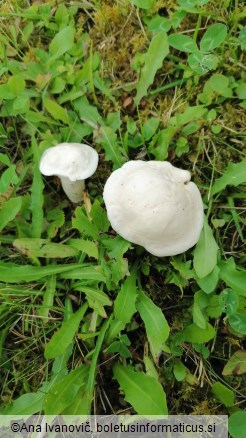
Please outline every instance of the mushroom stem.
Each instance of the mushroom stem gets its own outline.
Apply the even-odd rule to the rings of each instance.
[[[78,203],[83,200],[83,191],[85,187],[85,183],[84,180],[71,181],[68,177],[60,176],[62,186],[64,191],[69,199],[74,203]]]

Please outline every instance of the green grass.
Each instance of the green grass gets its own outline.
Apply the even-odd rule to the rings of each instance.
[[[150,1],[143,2],[126,0],[77,3],[48,1],[40,5],[18,0],[14,2],[6,1],[0,8],[0,167],[0,291],[1,413],[30,414],[42,412],[52,414],[119,413],[125,411],[142,414],[191,414],[229,414],[232,437],[240,438],[235,426],[237,415],[245,419],[246,397],[245,386],[246,284],[244,235],[245,223],[245,184],[246,176],[245,141],[246,74],[245,69],[246,29],[243,25],[246,13],[243,2],[224,1],[220,6],[214,1]],[[190,171],[202,194],[206,219],[202,235],[196,247],[179,256],[158,258],[116,235],[110,227],[102,197],[104,184],[112,171],[131,159],[167,160],[176,166]],[[97,172],[87,181],[84,202],[76,207],[67,199],[56,177],[43,178],[39,171],[39,159],[45,149],[62,142],[84,142],[98,150],[100,160]]]

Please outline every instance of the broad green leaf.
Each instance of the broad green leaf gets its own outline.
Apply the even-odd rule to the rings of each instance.
[[[246,83],[242,83],[238,85],[235,91],[236,91],[236,93],[239,99],[246,99]]]
[[[142,415],[166,415],[167,413],[166,395],[160,383],[155,378],[141,372],[135,372],[129,367],[125,367],[119,364],[114,366],[114,376],[125,394],[125,398],[134,408],[137,414]]]
[[[222,261],[219,263],[220,271],[219,275],[222,280],[231,288],[236,291],[239,295],[244,296],[246,296],[246,287],[245,289],[246,281],[246,271],[245,269],[239,270],[236,265],[234,261],[233,257],[231,257],[225,261]]]
[[[212,271],[208,275],[203,278],[196,277],[196,280],[199,286],[205,293],[209,294],[213,292],[215,290],[219,280],[219,274],[220,270],[218,266],[216,265]]]
[[[10,165],[11,167],[11,162],[7,154],[4,154],[0,152],[0,162],[9,167]],[[4,129],[2,132],[3,126],[2,128],[2,124],[0,124],[1,134],[5,133],[4,132]]]
[[[58,208],[55,208],[51,210],[46,214],[46,218],[49,223],[48,227],[47,228],[47,237],[51,239],[56,236],[57,233],[59,228],[61,228],[65,221],[65,216],[63,211]]]
[[[130,322],[133,315],[136,311],[137,288],[136,285],[136,276],[134,272],[131,272],[131,275],[128,277],[126,279],[122,285],[120,290],[116,298],[114,305],[114,313],[117,319],[125,324]]]
[[[201,51],[205,52],[209,52],[213,50],[221,45],[225,39],[227,34],[227,28],[224,24],[220,23],[217,23],[210,26],[209,27],[206,31],[202,38],[200,43],[200,47]]]
[[[148,353],[146,352],[143,359],[145,367],[146,373],[146,374],[154,378],[158,381],[159,379],[159,375],[152,360],[149,356],[147,356]]]
[[[196,42],[190,37],[186,35],[182,34],[175,33],[170,35],[169,34],[168,40],[169,44],[176,49],[185,52],[190,52],[192,53],[198,51],[198,48]]]
[[[43,190],[44,186],[42,176],[39,169],[40,153],[37,144],[36,140],[33,136],[32,141],[32,149],[34,161],[33,174],[33,179],[31,189],[31,202],[30,209],[32,213],[31,236],[34,238],[40,238],[42,233],[43,227],[43,202],[44,204]]]
[[[207,109],[202,105],[198,105],[196,106],[191,106],[187,107],[183,113],[179,113],[170,119],[170,125],[173,127],[179,128],[186,124],[198,119],[205,115],[207,113]]]
[[[207,342],[212,339],[213,339],[215,335],[215,331],[212,325],[208,323],[207,324],[205,329],[200,328],[195,324],[193,323],[188,326],[185,329],[183,333],[185,342],[198,343],[202,343]]]
[[[239,350],[233,354],[228,361],[225,366],[222,372],[223,376],[234,375],[240,375],[244,373],[246,373],[246,350]]]
[[[22,197],[15,197],[5,201],[1,207],[0,214],[0,231],[11,221],[15,218],[19,211],[20,211],[22,203]]]
[[[66,109],[65,109],[55,101],[48,98],[44,98],[43,103],[45,108],[50,115],[56,120],[58,120],[68,125],[70,124],[70,120]]]
[[[55,35],[49,46],[49,50],[51,55],[52,55],[52,59],[55,59],[59,57],[69,50],[73,47],[74,41],[75,28],[71,26],[67,26],[62,29],[59,33]]]
[[[113,258],[117,260],[120,258],[122,258],[126,251],[130,248],[131,244],[131,243],[119,236],[117,236],[113,239],[102,240],[104,245],[109,251],[107,255],[111,258]]]
[[[114,132],[113,128],[105,126],[101,126],[95,133],[94,131],[94,135],[96,142],[102,144],[103,147],[105,151],[105,156],[106,160],[111,161],[113,162],[114,166],[115,170],[116,169],[122,166],[126,160],[126,156],[123,156],[123,152],[119,145],[119,144],[116,133]]]
[[[183,381],[185,378],[187,373],[187,369],[184,364],[183,364],[181,360],[175,360],[173,368],[173,372],[175,377],[178,382]]]
[[[77,415],[82,416],[80,415],[85,415],[87,416],[90,411],[91,404],[91,400],[89,400],[86,388],[83,386],[78,392],[75,398],[72,402],[72,403],[67,406],[64,410],[62,414],[65,415],[70,415],[72,416]]]
[[[136,87],[137,92],[136,96],[134,100],[137,106],[140,102],[142,97],[146,95],[149,87],[153,82],[155,75],[158,69],[162,66],[163,60],[167,55],[169,51],[167,36],[166,31],[161,31],[153,37],[151,41],[147,52],[144,56],[144,65],[141,69],[140,79]]]
[[[169,334],[169,327],[165,317],[162,312],[160,308],[153,303],[151,299],[146,296],[143,292],[139,292],[136,307],[139,312],[142,319],[144,323],[147,335],[148,340],[150,345],[150,349],[155,363],[157,363],[160,355],[162,351],[167,351],[167,347],[165,346],[165,342],[168,338]]]
[[[116,319],[113,319],[111,322],[106,336],[106,340],[107,344],[110,344],[119,334],[125,327],[125,324],[120,321]]]
[[[45,347],[45,359],[51,359],[63,354],[64,354],[68,346],[72,343],[73,339],[79,328],[79,326],[88,306],[84,305],[71,316],[67,321],[63,322],[61,327],[54,334]]]
[[[159,125],[160,121],[158,118],[151,118],[143,125],[142,129],[142,133],[146,141],[148,141],[152,138],[156,131]]]
[[[220,74],[213,74],[207,83],[212,90],[219,94],[223,95],[223,93],[227,90],[229,83],[229,78],[224,75]]]
[[[236,186],[240,184],[242,184],[246,182],[246,158],[239,163],[229,163],[229,164],[226,170],[220,178],[216,179],[212,187],[211,193],[213,194],[213,195],[218,193],[225,189],[227,185],[232,186]]]
[[[8,81],[8,85],[11,92],[16,96],[17,96],[22,93],[25,89],[26,84],[25,80],[22,77],[14,75],[10,77],[10,78]]]
[[[74,101],[74,107],[77,112],[78,112],[81,119],[94,129],[99,129],[100,125],[104,125],[104,122],[96,107],[91,105],[85,97],[80,97]]]
[[[194,252],[194,258],[193,262],[194,268],[196,273],[199,278],[203,278],[210,274],[216,266],[217,262],[217,258],[218,246],[213,236],[212,230],[209,225],[206,217],[204,215],[204,225],[199,240],[196,245]]]
[[[80,388],[85,385],[85,381],[88,376],[88,365],[81,365],[80,367],[73,370],[67,375],[52,386],[48,393],[45,397],[45,401],[44,410],[46,415],[57,415],[61,414],[66,407],[75,399]]]
[[[160,161],[165,160],[168,156],[168,151],[169,145],[172,139],[177,131],[177,127],[169,126],[165,129],[163,129],[159,131],[156,137],[156,142],[150,145],[148,149],[150,153],[154,155],[156,159]]]
[[[239,34],[238,38],[240,42],[242,50],[245,50],[246,52],[246,26],[245,26],[241,28]]]
[[[134,5],[142,9],[150,9],[154,6],[155,2],[155,0],[131,0],[133,5]]]
[[[98,282],[105,282],[106,280],[101,266],[94,265],[90,264],[89,266],[83,265],[75,265],[74,269],[67,269],[67,271],[64,270],[59,276],[59,278],[66,279],[82,280],[86,282],[88,282],[88,280]]]
[[[211,388],[212,392],[217,399],[222,402],[225,406],[229,407],[234,405],[234,401],[235,397],[234,392],[220,382],[217,382],[213,384]]]
[[[32,415],[40,412],[43,408],[45,393],[41,391],[36,392],[38,393],[27,393],[20,396],[20,397],[13,401],[13,402],[10,406],[6,406],[0,413],[2,415],[10,415],[14,416],[21,415]]]
[[[75,248],[80,251],[81,251],[86,254],[90,257],[92,257],[96,259],[98,259],[98,248],[96,243],[89,240],[79,239],[70,239],[68,242],[68,243],[71,247]]]
[[[50,275],[56,274],[68,271],[74,272],[74,269],[83,269],[83,265],[79,264],[55,265],[40,266],[22,265],[22,266],[6,263],[0,262],[0,281],[8,283],[17,283],[35,281]]]
[[[219,62],[219,58],[216,56],[212,54],[205,54],[202,52],[195,52],[188,55],[188,63],[192,70],[197,73],[200,74],[204,74],[208,72],[217,68]]]
[[[16,167],[13,163],[13,165],[10,165],[6,170],[2,172],[0,179],[0,193],[5,193],[11,184],[15,185],[18,184],[19,180],[19,178],[16,173]]]
[[[93,224],[96,225],[97,229],[100,231],[107,232],[109,228],[110,224],[109,220],[108,220],[106,211],[101,207],[99,201],[97,200],[96,199],[92,206],[90,211],[90,215],[92,219]]]
[[[234,330],[238,333],[242,334],[246,334],[246,311],[244,310],[240,311],[239,309],[238,312],[234,313],[231,315],[229,315],[228,319],[229,323],[233,330]]]
[[[99,289],[94,289],[96,288],[89,287],[82,285],[79,283],[75,283],[73,287],[75,291],[76,290],[85,293],[87,299],[90,307],[94,309],[98,314],[104,318],[108,317],[104,309],[104,306],[111,306],[112,302],[109,298],[104,292]]]
[[[88,218],[83,212],[81,207],[77,207],[75,210],[75,217],[72,218],[72,227],[76,229],[83,235],[89,236],[96,240],[98,239],[99,233],[98,229],[96,227]]]
[[[193,322],[198,326],[203,329],[207,328],[206,327],[207,321],[205,310],[208,304],[208,300],[206,295],[201,291],[197,291],[194,296],[193,313]]]
[[[238,294],[234,291],[232,289],[226,288],[220,293],[219,298],[219,302],[222,312],[224,312],[228,315],[231,315],[235,313],[237,309],[239,302],[238,298]]]
[[[230,434],[232,438],[245,438],[245,434],[246,416],[246,410],[241,410],[236,412],[235,412],[229,417],[228,424],[228,429]]]

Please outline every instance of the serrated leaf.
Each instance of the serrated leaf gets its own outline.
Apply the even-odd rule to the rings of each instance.
[[[119,364],[114,366],[114,376],[125,393],[125,398],[133,407],[138,415],[163,415],[167,414],[166,395],[160,383],[155,378],[141,372],[135,372],[129,367],[125,367]]]
[[[88,375],[89,369],[87,365],[81,365],[80,367],[75,369],[63,378],[53,385],[45,397],[44,409],[45,415],[57,415],[61,414],[66,407],[71,404],[71,400],[74,400],[80,388],[84,386],[86,379]]]
[[[15,239],[13,243],[14,246],[19,249],[22,253],[27,255],[27,256],[32,258],[36,257],[53,258],[61,258],[72,257],[78,254],[77,250],[67,245],[59,243],[45,243],[48,242],[44,239],[34,239],[24,238],[22,239]]]
[[[99,232],[95,225],[93,224],[83,212],[81,207],[77,207],[75,210],[75,217],[72,218],[72,224],[73,228],[77,229],[82,235],[90,236],[91,237],[95,240],[97,240],[99,235]]]
[[[19,211],[20,211],[22,203],[22,197],[15,197],[5,201],[1,207],[0,214],[0,231],[11,221],[15,218]]]
[[[206,31],[202,38],[200,43],[200,47],[201,51],[205,52],[209,52],[213,50],[221,45],[225,39],[227,34],[227,28],[224,24],[220,23],[217,23],[210,26],[209,27]]]
[[[165,317],[160,308],[153,303],[151,299],[146,296],[143,292],[139,292],[136,307],[140,314],[141,318],[144,322],[148,340],[149,341],[151,353],[156,364],[157,363],[161,352],[167,350],[167,347],[165,346],[165,342],[168,338],[170,329],[167,322]]]
[[[49,50],[51,55],[52,55],[52,59],[56,59],[68,51],[73,47],[74,41],[75,28],[71,26],[66,26],[58,33],[55,36],[51,42],[49,46]]]
[[[199,240],[196,245],[194,252],[194,258],[193,262],[195,271],[199,278],[203,278],[210,274],[216,266],[217,262],[217,258],[218,246],[213,236],[212,230],[208,224],[206,216],[204,219],[204,225]]]
[[[78,330],[81,321],[87,308],[83,306],[72,315],[67,321],[63,322],[61,327],[54,334],[45,347],[45,359],[51,359],[63,354],[64,354],[67,348],[72,342],[75,335]]]
[[[122,285],[120,290],[116,298],[114,305],[114,313],[117,319],[125,324],[130,322],[133,315],[136,311],[137,288],[136,287],[136,276],[133,271],[130,276],[126,278],[126,279]]]
[[[108,231],[110,224],[109,220],[108,220],[106,212],[100,205],[99,201],[97,200],[96,199],[92,206],[90,211],[90,215],[92,219],[94,225],[96,225],[96,226],[99,231],[106,232]]]
[[[137,92],[136,96],[134,100],[137,106],[140,102],[142,97],[146,95],[149,87],[153,82],[155,75],[158,69],[162,66],[163,60],[167,55],[169,53],[169,49],[167,35],[165,31],[161,31],[156,35],[152,38],[147,52],[144,56],[144,66],[142,67],[139,81],[136,87]]]
[[[198,48],[195,41],[190,37],[186,35],[182,34],[175,33],[170,35],[169,34],[168,40],[169,44],[176,49],[185,52],[190,52],[192,53],[198,51]]]
[[[55,101],[48,98],[44,98],[43,103],[45,108],[50,115],[56,120],[62,121],[64,123],[68,125],[69,125],[70,121],[68,114],[66,109],[65,109]]]
[[[229,163],[229,164],[226,170],[220,178],[216,179],[212,187],[211,193],[213,194],[213,195],[218,193],[225,189],[227,185],[232,186],[236,186],[240,184],[242,184],[246,182],[246,158],[239,163]]]
[[[246,373],[246,350],[239,350],[233,354],[228,361],[225,366],[222,372],[223,376],[232,375],[240,375],[244,373]]]

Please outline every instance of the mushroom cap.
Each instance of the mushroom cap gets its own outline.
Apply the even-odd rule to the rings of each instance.
[[[85,144],[73,143],[62,143],[47,149],[43,154],[40,161],[40,170],[43,175],[49,176],[56,175],[60,177],[65,177],[72,181],[82,180],[88,178],[96,171],[98,164],[98,154],[93,148]]]
[[[188,171],[176,168],[170,163],[166,161],[161,162],[155,161],[146,162],[140,161],[129,161],[120,168],[113,172],[106,182],[103,195],[109,220],[113,229],[125,239],[142,246],[151,254],[162,257],[180,254],[192,247],[198,241],[203,225],[203,205],[200,193],[196,185],[190,181],[191,176]]]

